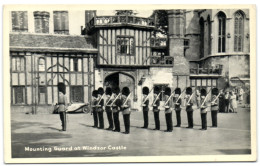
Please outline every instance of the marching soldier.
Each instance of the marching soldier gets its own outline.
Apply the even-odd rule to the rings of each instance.
[[[219,104],[218,106],[219,101],[218,96],[218,90],[217,88],[213,88],[212,91],[211,107],[211,113],[212,123],[212,127],[217,127],[217,115],[219,108]]]
[[[106,112],[109,125],[109,127],[105,130],[113,130],[113,119],[112,110],[110,106],[107,105],[110,105],[112,102],[113,98],[112,93],[112,89],[109,87],[107,87],[105,93],[107,98],[106,103],[105,110]]]
[[[186,87],[186,94],[185,98],[186,102],[186,108],[188,123],[188,127],[185,128],[193,128],[193,110],[192,105],[193,107],[192,94],[192,88],[188,87],[187,89]]]
[[[202,127],[201,130],[207,130],[207,110],[208,112],[207,108],[208,109],[207,107],[208,101],[206,97],[207,95],[207,91],[205,89],[201,89],[201,102],[200,106],[201,118]]]
[[[175,109],[176,115],[177,125],[174,127],[180,127],[181,125],[181,106],[180,108],[182,101],[180,97],[181,93],[181,89],[180,88],[176,88],[175,91],[175,98],[173,99],[175,103]]]
[[[112,89],[112,92],[115,97],[114,101],[113,99],[112,110],[113,114],[114,126],[115,127],[113,131],[116,132],[120,132],[120,125],[119,116],[119,112],[121,105],[121,99],[119,98],[120,94],[120,90],[119,87],[116,87]]]
[[[148,119],[149,107],[149,99],[147,99],[147,97],[149,93],[149,89],[148,87],[144,87],[142,91],[143,95],[143,104],[142,102],[143,112],[144,126],[141,128],[148,128],[149,118]]]
[[[98,117],[97,112],[96,105],[98,101],[97,99],[98,97],[98,91],[96,90],[95,89],[92,93],[92,111],[93,115],[94,125],[91,127],[97,128],[98,126]]]
[[[98,87],[98,99],[96,107],[97,109],[98,116],[99,126],[98,128],[100,129],[104,129],[104,120],[103,115],[104,109],[103,111],[104,101],[103,97],[104,91],[104,89],[100,87],[99,89]]]
[[[129,134],[130,132],[130,120],[131,106],[131,102],[129,98],[130,94],[130,91],[128,87],[124,87],[122,90],[122,108],[121,106],[122,110],[123,118],[124,120],[125,130],[124,134]]]
[[[158,108],[160,104],[160,99],[159,97],[161,93],[160,94],[160,89],[157,85],[154,89],[154,94],[153,109],[154,115],[155,125],[155,129],[152,130],[160,130],[160,122],[159,115],[160,109]]]
[[[166,120],[167,130],[164,131],[166,132],[172,132],[173,129],[172,124],[172,110],[171,106],[172,108],[171,100],[167,103],[165,103],[165,116]],[[171,89],[168,87],[166,87],[165,92],[166,101],[168,100],[171,94]]]
[[[58,131],[66,131],[66,116],[67,104],[68,106],[66,95],[65,97],[66,91],[66,87],[64,83],[58,83],[58,89],[59,93],[58,104],[59,105],[58,112],[60,116],[60,119],[62,123],[62,129]]]

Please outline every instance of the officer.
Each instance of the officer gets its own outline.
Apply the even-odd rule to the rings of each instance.
[[[66,116],[67,104],[68,106],[66,95],[65,97],[66,92],[66,88],[65,84],[60,82],[59,84],[58,82],[58,89],[59,93],[58,104],[59,105],[58,112],[60,116],[60,119],[62,123],[62,129],[58,131],[66,131]]]
[[[188,127],[185,128],[193,128],[193,110],[192,105],[193,107],[192,94],[192,89],[193,88],[189,87],[187,88],[186,89],[186,95],[184,99],[186,100],[186,108],[188,123]]]
[[[211,106],[211,113],[212,123],[212,127],[217,127],[217,116],[219,108],[218,102],[219,104],[218,94],[219,93],[217,88],[213,88],[212,91]]]
[[[201,92],[201,102],[200,106],[201,120],[202,127],[201,130],[207,130],[207,119],[208,99],[206,98],[207,94],[207,91],[205,89],[201,89],[200,94]]]
[[[113,119],[112,110],[110,106],[107,105],[110,105],[112,102],[113,98],[112,93],[112,89],[109,87],[107,87],[105,92],[107,100],[106,99],[106,104],[105,109],[107,116],[109,127],[105,130],[113,130]]]
[[[119,113],[121,105],[122,101],[121,103],[120,94],[119,95],[120,91],[119,87],[114,87],[112,90],[113,96],[115,96],[115,97],[113,100],[112,110],[113,114],[114,126],[115,127],[113,131],[116,132],[120,132],[120,128]],[[117,97],[119,98],[116,99],[116,96]]]
[[[94,125],[91,127],[97,128],[98,126],[98,117],[97,112],[96,105],[98,101],[97,99],[98,97],[98,91],[96,90],[95,89],[92,93],[92,111],[93,115]]]
[[[181,93],[181,89],[180,88],[176,88],[175,91],[175,98],[174,96],[173,100],[175,104],[175,109],[176,115],[177,125],[174,127],[181,127],[181,105],[182,101],[180,97]]]
[[[160,100],[159,96],[160,97],[159,95],[161,94],[160,92],[160,88],[157,86],[155,86],[154,89],[154,99],[152,107],[153,106],[154,117],[155,125],[155,129],[152,130],[160,130],[160,122],[159,115],[160,109],[158,108],[160,104]]]
[[[172,103],[170,99],[168,103],[165,103],[164,108],[165,106],[165,116],[166,120],[167,130],[164,131],[167,132],[172,132],[173,128],[172,123]],[[166,100],[165,100],[166,102],[169,98],[171,94],[171,89],[168,87],[166,87],[165,90],[165,94]]]
[[[131,106],[131,101],[129,97],[128,96],[130,95],[130,91],[128,87],[124,87],[122,90],[122,108],[121,106],[122,110],[123,118],[124,120],[125,130],[124,134],[129,134],[130,132],[130,122]]]
[[[149,99],[147,97],[149,93],[149,89],[148,87],[144,87],[142,90],[143,96],[142,106],[143,108],[143,112],[144,126],[141,128],[148,128],[149,118],[148,119],[149,107]]]
[[[104,129],[104,120],[103,115],[104,109],[103,111],[104,101],[103,97],[104,91],[105,90],[101,87],[99,88],[98,89],[98,99],[96,107],[97,109],[99,123],[99,127],[97,128],[102,129]]]

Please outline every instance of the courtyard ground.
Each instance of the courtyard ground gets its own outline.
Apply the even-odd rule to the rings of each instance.
[[[130,134],[123,134],[124,130],[122,114],[120,113],[121,133],[92,128],[93,122],[93,117],[89,114],[80,113],[76,114],[68,114],[68,126],[66,132],[60,132],[61,126],[59,115],[55,114],[39,114],[35,115],[20,113],[11,113],[11,128],[12,158],[43,157],[80,157],[89,156],[93,157],[114,156],[159,156],[182,155],[218,155],[241,154],[251,154],[250,143],[250,113],[249,108],[238,108],[238,113],[218,113],[218,128],[211,128],[211,116],[209,111],[207,116],[208,122],[208,131],[199,130],[201,127],[200,113],[197,109],[194,113],[194,129],[186,129],[187,125],[187,120],[186,111],[182,109],[182,126],[179,128],[174,127],[172,133],[164,132],[166,126],[164,112],[160,111],[161,131],[153,131],[154,125],[154,120],[152,111],[149,112],[149,129],[142,129],[143,123],[143,117],[142,112],[131,112],[131,123]],[[173,112],[173,125],[176,125],[176,119],[175,112]],[[108,125],[106,115],[104,112],[105,129]]]

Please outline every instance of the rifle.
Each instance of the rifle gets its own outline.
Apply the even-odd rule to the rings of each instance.
[[[186,89],[187,88],[183,89],[183,90],[179,96],[176,101],[176,104],[178,102],[181,96]]]
[[[211,91],[211,89],[210,89],[203,101],[201,105],[199,106],[202,107],[204,105],[208,96]]]
[[[157,96],[154,101],[152,105],[153,106],[158,99],[160,95],[162,92],[162,90]]]
[[[95,105],[99,105],[101,101],[104,97],[105,96],[105,92],[101,97],[97,104]]]
[[[105,106],[107,106],[107,105],[111,100],[114,94],[112,94],[108,101],[105,103]]]
[[[121,94],[122,93],[119,93],[110,105],[106,105],[110,107],[114,104],[117,99]]]
[[[149,92],[145,99],[144,98],[143,105],[145,103],[149,96],[149,95],[154,88],[154,86]]]
[[[215,102],[219,97],[221,93],[220,91],[219,93],[216,97],[212,102],[212,103],[216,103]]]
[[[189,104],[195,92],[193,92],[188,101],[186,104],[187,106]]]
[[[175,91],[173,91],[165,103],[164,106],[166,106],[170,100],[173,95],[174,97]]]
[[[125,101],[122,105],[122,107],[125,105],[131,94],[131,92],[127,97]]]

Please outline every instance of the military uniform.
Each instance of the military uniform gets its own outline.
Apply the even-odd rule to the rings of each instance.
[[[66,116],[67,104],[68,106],[66,95],[65,97],[66,92],[66,88],[64,83],[58,83],[58,89],[59,93],[58,104],[59,105],[58,112],[60,116],[60,119],[62,123],[62,130],[59,131],[66,131]]]
[[[172,123],[172,104],[171,100],[167,103],[165,103],[165,116],[166,120],[167,130],[164,131],[166,132],[172,132],[173,128]],[[166,100],[166,102],[169,98],[171,94],[171,90],[168,86],[165,90]]]
[[[120,132],[120,125],[119,116],[119,112],[121,105],[121,99],[119,98],[117,98],[115,102],[113,99],[114,104],[112,106],[113,117],[114,123],[114,127],[115,127],[113,131],[118,132]],[[120,90],[119,87],[116,87],[112,89],[112,94],[113,92],[115,97],[119,94]]]
[[[176,95],[173,99],[174,104],[175,102],[175,109],[177,124],[175,127],[180,127],[181,125],[181,105],[182,101],[180,97],[179,99],[179,95],[181,95],[181,90],[180,88],[176,88],[175,91],[175,95]]]
[[[157,99],[157,95],[161,94],[160,93],[159,87],[156,86],[154,89],[154,94],[157,94],[154,96],[153,107],[154,117],[155,125],[155,129],[153,130],[160,130],[160,122],[159,115],[160,109],[158,108],[160,104],[160,100],[159,96]]]
[[[121,106],[124,122],[125,128],[125,132],[123,133],[128,134],[130,133],[130,122],[131,106],[131,102],[129,98],[128,100],[127,97],[130,93],[129,89],[128,87],[124,87],[122,90],[122,108]],[[127,101],[125,100],[127,99]]]
[[[212,123],[212,127],[217,127],[217,116],[219,108],[219,104],[218,106],[219,101],[217,97],[218,93],[218,89],[217,88],[213,88],[212,91],[212,96],[213,94],[211,101],[212,102],[211,105],[211,113]]]
[[[201,89],[201,101],[200,105],[201,119],[202,128],[200,129],[205,130],[207,130],[207,117],[208,105],[207,107],[208,103],[208,99],[206,99],[206,97],[207,93],[205,89]],[[204,105],[203,103],[204,101]]]
[[[144,87],[143,89],[143,93],[144,95],[142,107],[143,107],[143,112],[144,126],[141,128],[148,128],[149,120],[148,114],[149,112],[149,99],[148,99],[145,101],[144,101],[149,93],[149,89],[148,87]]]
[[[186,90],[186,97],[185,95],[186,103],[186,108],[188,123],[188,127],[185,128],[193,128],[193,107],[192,109],[193,103],[192,99],[189,98],[193,96],[191,96],[192,94],[192,90],[189,86]],[[189,100],[189,104],[187,103]]]
[[[92,93],[92,111],[93,115],[94,125],[91,127],[98,127],[98,118],[96,105],[97,103],[98,91],[96,90],[95,89]]]
[[[99,88],[98,91],[99,98],[98,101],[97,106],[96,104],[98,116],[99,126],[98,128],[100,129],[104,129],[104,121],[103,114],[104,110],[103,109],[104,103],[104,99],[101,99],[101,98],[104,93],[104,92],[103,88]]]
[[[113,121],[112,108],[109,106],[107,105],[110,105],[112,102],[113,100],[112,91],[113,90],[109,87],[106,88],[106,93],[107,97],[105,109],[107,116],[109,127],[108,126],[107,130],[113,130]]]

